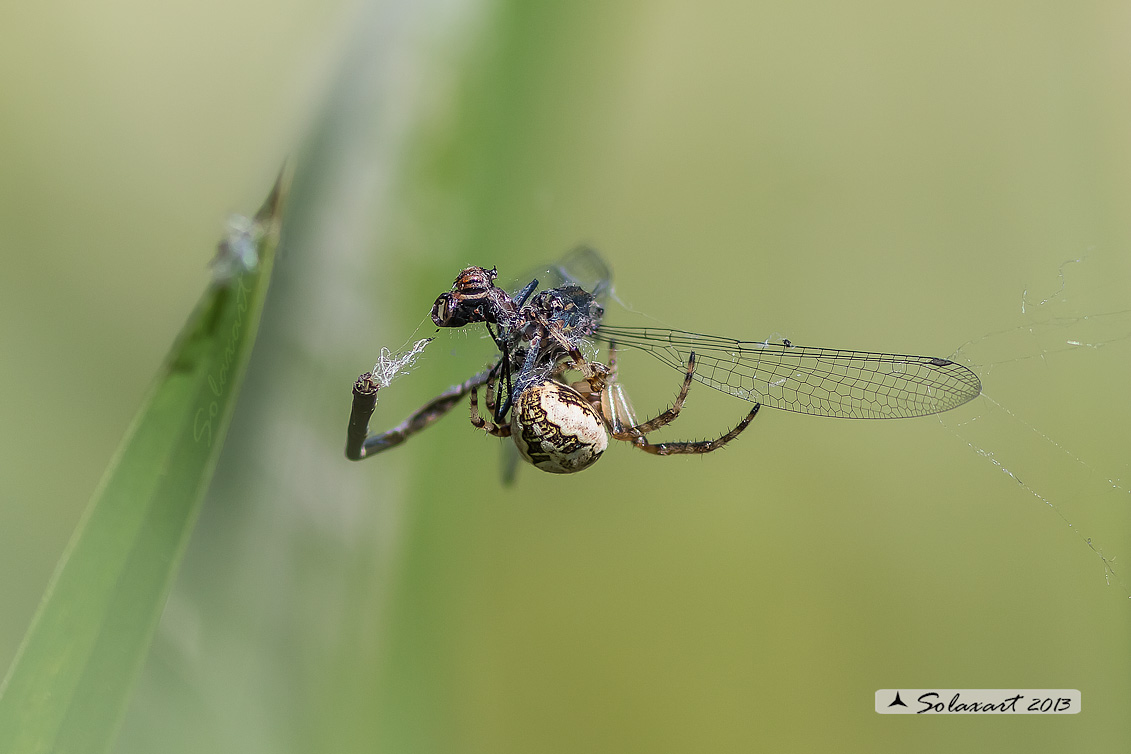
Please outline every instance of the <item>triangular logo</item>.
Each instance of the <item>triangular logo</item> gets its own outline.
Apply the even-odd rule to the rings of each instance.
[[[897,690],[895,698],[887,707],[900,706],[906,707],[907,706],[901,699],[898,691]]]

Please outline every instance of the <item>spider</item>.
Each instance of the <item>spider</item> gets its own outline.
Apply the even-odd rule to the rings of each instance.
[[[512,410],[509,425],[486,421],[479,416],[477,386],[470,387],[470,417],[472,425],[495,437],[512,437],[522,458],[537,468],[552,473],[571,473],[583,470],[598,460],[606,449],[610,436],[654,455],[701,454],[719,450],[746,429],[761,408],[758,402],[734,428],[713,440],[651,443],[646,435],[673,422],[680,414],[694,377],[695,355],[689,357],[685,378],[674,404],[652,419],[637,424],[628,400],[616,379],[616,346],[609,347],[609,365],[588,361],[589,377],[568,384],[562,378],[569,362],[560,362],[550,375],[530,385],[520,392]],[[487,381],[486,408],[494,413],[491,378]]]

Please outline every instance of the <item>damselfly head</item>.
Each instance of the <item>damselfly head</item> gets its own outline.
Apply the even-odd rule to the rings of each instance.
[[[439,296],[433,306],[431,316],[434,323],[439,327],[461,327],[471,323],[487,321],[494,321],[494,313],[500,304],[499,294],[504,293],[494,285],[498,270],[472,266],[462,270],[454,282],[451,290]]]

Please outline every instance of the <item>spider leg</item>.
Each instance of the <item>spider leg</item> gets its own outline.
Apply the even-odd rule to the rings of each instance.
[[[679,393],[672,406],[654,418],[631,427],[620,429],[616,428],[614,416],[611,435],[616,439],[630,442],[636,447],[646,452],[657,455],[694,454],[708,453],[721,448],[736,437],[748,427],[762,406],[756,402],[750,412],[731,430],[714,440],[658,443],[651,443],[646,439],[647,434],[672,422],[678,417],[688,394],[695,373],[695,355],[693,351],[689,356],[686,374]],[[610,365],[615,366],[615,344],[610,344]]]
[[[485,430],[488,434],[498,437],[509,437],[511,434],[511,426],[508,424],[498,424],[485,420],[480,416],[478,406],[478,397],[477,386],[473,386],[470,391],[470,422],[477,428]]]
[[[685,377],[678,395],[672,406],[654,418],[640,423],[635,426],[621,429],[612,433],[616,439],[632,441],[669,424],[677,418],[687,397],[693,379],[695,368],[695,355],[693,351],[689,358]],[[615,346],[610,346],[610,361],[615,365]]]
[[[617,359],[618,353],[615,341],[608,342],[608,354],[607,363],[602,373],[596,373],[586,380],[595,396],[590,396],[590,400],[598,412],[604,419],[607,427],[614,438],[625,429],[626,423],[634,428],[637,422],[634,411],[624,388],[617,380]]]
[[[634,446],[651,454],[663,456],[681,454],[699,454],[711,452],[720,449],[746,429],[761,408],[761,404],[755,403],[750,412],[732,429],[717,439],[704,441],[654,443],[649,443],[643,435],[637,436],[633,441]]]
[[[503,381],[499,374],[495,374],[489,378],[485,386],[484,404],[489,414],[495,417],[495,423],[500,424],[505,424],[505,412],[499,412],[498,407],[501,401],[503,394]],[[507,362],[501,360],[497,366],[501,366]],[[509,381],[505,384],[509,385]]]
[[[362,374],[355,383],[353,403],[347,431],[346,457],[350,460],[358,461],[398,445],[414,434],[429,426],[444,415],[466,395],[485,383],[494,372],[493,368],[475,375],[460,385],[453,386],[419,409],[394,428],[377,435],[369,435],[369,422],[376,407],[379,385],[370,373]]]
[[[564,374],[572,369],[572,365],[569,361],[563,360],[555,364],[548,376],[550,379],[558,379]]]
[[[615,341],[610,340],[608,343],[608,351],[607,366],[612,377],[615,378],[616,372],[616,367],[618,352]]]

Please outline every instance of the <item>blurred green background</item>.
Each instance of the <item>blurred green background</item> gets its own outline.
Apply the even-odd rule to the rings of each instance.
[[[1026,4],[499,3],[371,3],[101,4],[55,3],[0,10],[0,215],[3,420],[0,502],[0,663],[9,663],[65,543],[167,348],[208,279],[207,265],[228,213],[254,211],[286,154],[299,154],[294,197],[260,339],[221,464],[117,747],[120,752],[380,752],[1113,751],[1131,740],[1127,497],[1131,307],[1131,14],[1124,3]],[[499,442],[472,431],[461,410],[403,447],[356,466],[341,456],[352,383],[384,347],[405,344],[461,266],[485,263],[512,278],[582,242],[596,245],[613,267],[622,301],[672,326],[745,338],[946,356],[956,351],[982,375],[988,397],[939,419],[851,423],[766,411],[726,453],[663,460],[617,446],[591,471],[569,478],[523,470],[513,489],[499,484]],[[1084,712],[1071,717],[909,719],[875,715],[873,691],[893,687],[1080,688]],[[375,421],[385,427],[483,363],[489,349],[472,333],[442,335],[410,376],[383,393]],[[743,403],[696,388],[669,438],[715,436],[746,412]],[[641,414],[672,400],[680,375],[642,357],[625,356],[620,369]],[[611,322],[638,323],[614,306]]]

